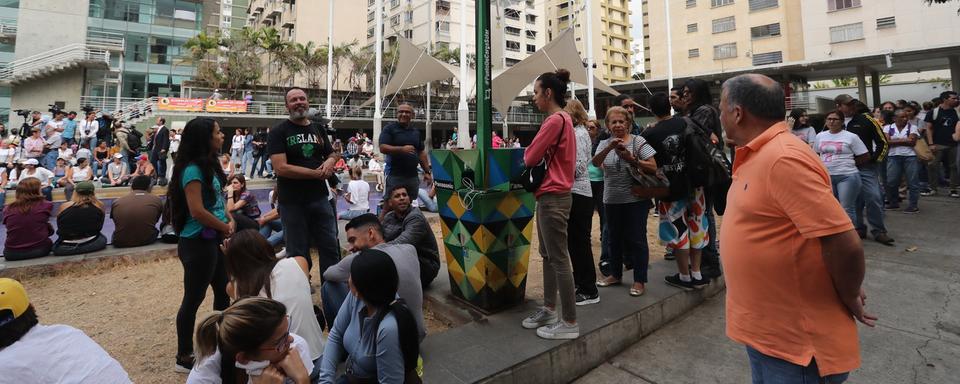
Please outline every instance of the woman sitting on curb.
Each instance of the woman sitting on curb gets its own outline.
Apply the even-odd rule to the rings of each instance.
[[[57,216],[57,233],[59,237],[53,247],[54,255],[61,256],[89,253],[105,249],[108,240],[101,232],[104,223],[105,215],[103,203],[99,201],[95,195],[95,187],[91,181],[83,181],[76,184],[75,193],[72,200],[63,204]]]

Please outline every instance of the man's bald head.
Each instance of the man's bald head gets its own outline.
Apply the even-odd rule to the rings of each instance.
[[[724,81],[722,91],[726,101],[726,108],[731,109],[738,106],[745,112],[762,121],[774,121],[783,120],[786,115],[784,90],[778,82],[766,76],[758,74],[744,74]]]

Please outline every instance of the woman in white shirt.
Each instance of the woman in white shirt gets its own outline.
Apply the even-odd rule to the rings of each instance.
[[[353,166],[350,171],[350,181],[347,186],[347,192],[344,197],[346,201],[350,204],[348,211],[344,212],[339,215],[339,219],[344,220],[350,220],[365,213],[369,213],[369,195],[370,187],[367,182],[362,180],[362,169],[358,166]]]
[[[834,194],[852,221],[856,223],[856,201],[860,191],[861,181],[857,165],[870,161],[869,153],[865,145],[857,135],[843,129],[843,114],[838,111],[832,111],[825,116],[825,129],[818,134],[814,142],[814,150],[818,153],[830,176]]]
[[[894,114],[894,123],[884,127],[884,132],[890,147],[887,159],[886,197],[890,201],[885,208],[889,210],[899,209],[900,196],[899,191],[902,175],[905,180],[908,188],[908,205],[903,213],[918,213],[919,189],[919,165],[914,147],[920,136],[918,127],[910,122],[911,113],[899,108]]]
[[[290,320],[290,331],[304,338],[310,347],[311,355],[306,357],[318,363],[323,351],[322,328],[314,311],[314,307],[307,278],[308,272],[306,261],[302,258],[289,258],[277,259],[273,248],[259,232],[250,229],[237,232],[226,242],[225,263],[227,274],[230,280],[227,287],[227,293],[236,299],[254,296],[270,298],[284,304]]]
[[[244,143],[245,137],[241,129],[237,129],[232,139],[231,144],[230,152],[231,160],[231,164],[235,163],[238,164],[240,163],[242,159]]]
[[[17,182],[27,178],[35,178],[40,181],[42,193],[48,201],[52,201],[52,189],[51,180],[54,176],[53,172],[45,168],[39,167],[39,161],[36,159],[28,159],[23,162],[24,168],[13,175],[10,179],[11,187],[15,187]]]
[[[378,155],[376,155],[370,159],[368,164],[368,168],[370,172],[374,173],[377,179],[376,190],[382,192],[384,189],[384,173],[383,166]]]
[[[62,178],[58,181],[58,185],[64,188],[65,200],[70,201],[77,183],[84,181],[88,181],[93,180],[93,170],[87,158],[78,158],[76,166],[70,167],[67,169],[66,176]]]
[[[221,312],[215,312],[200,323],[196,330],[197,358],[198,363],[192,368],[186,382],[190,384],[253,383],[285,383],[306,384],[310,382],[310,373],[314,366],[308,357],[312,352],[302,337],[298,336],[292,327],[292,321],[284,304],[267,298],[249,297],[240,300]],[[221,367],[230,367],[224,371]]]
[[[77,128],[78,132],[75,134],[79,136],[81,144],[85,143],[88,144],[88,148],[95,148],[97,144],[97,133],[99,129],[99,122],[95,119],[96,115],[94,112],[89,112],[84,120],[79,123]]]

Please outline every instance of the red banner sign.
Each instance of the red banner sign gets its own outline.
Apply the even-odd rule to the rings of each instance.
[[[247,112],[247,103],[243,100],[219,100],[209,99],[206,104],[206,112],[244,113]]]
[[[204,103],[204,99],[169,98],[160,98],[158,101],[158,109],[166,111],[197,112],[203,111]]]

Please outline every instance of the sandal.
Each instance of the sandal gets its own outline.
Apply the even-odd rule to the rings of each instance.
[[[639,289],[635,287],[637,286],[635,285],[630,288],[629,293],[630,295],[635,297],[642,296],[645,292],[645,287],[643,284]]]
[[[597,281],[596,284],[599,287],[605,287],[622,284],[621,283],[621,281],[616,279],[612,277],[607,277]]]

